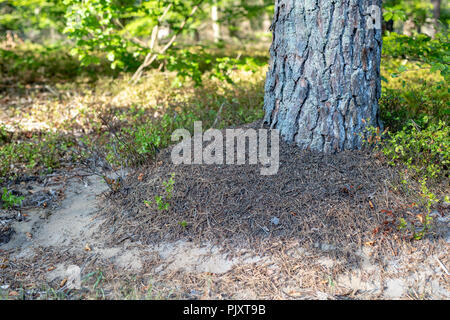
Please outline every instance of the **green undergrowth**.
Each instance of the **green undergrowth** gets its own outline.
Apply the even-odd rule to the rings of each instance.
[[[150,71],[136,84],[130,84],[131,74],[125,73],[118,77],[102,74],[94,82],[89,74],[80,74],[75,67],[69,67],[66,76],[73,81],[58,81],[42,80],[46,87],[33,83],[0,90],[0,106],[2,110],[0,117],[0,179],[4,181],[14,179],[22,175],[46,174],[67,164],[99,156],[113,168],[124,166],[135,166],[151,160],[156,153],[170,144],[172,131],[179,128],[193,129],[194,121],[202,121],[204,130],[212,126],[222,128],[256,121],[263,116],[262,108],[265,67],[254,65],[250,71],[243,68],[229,69],[226,74],[232,81],[227,81],[211,74],[215,70],[207,71],[202,75],[202,83],[181,77],[179,73],[168,71]],[[20,62],[17,70],[12,67],[6,71],[8,77],[19,78],[16,83],[26,83],[37,77],[35,68],[30,71],[34,75],[29,77],[21,71]],[[70,66],[73,60],[65,61],[47,60],[48,66],[54,65],[54,73],[47,73],[46,65],[37,60],[33,64],[42,66],[42,74],[56,75],[60,64]],[[235,55],[247,59],[253,55],[255,61],[262,61],[261,49]],[[208,50],[208,56],[222,57],[230,54],[230,48]],[[35,59],[44,59],[38,51]]]
[[[26,53],[14,64],[2,59],[2,71],[9,77],[24,77],[16,83],[31,83],[19,89],[0,89],[0,105],[3,111],[0,128],[0,178],[3,182],[24,175],[44,174],[72,163],[77,163],[83,159],[101,158],[113,168],[137,166],[151,160],[156,153],[171,144],[171,134],[175,129],[184,128],[192,131],[194,121],[202,121],[204,130],[213,126],[223,128],[253,122],[263,117],[264,80],[267,66],[262,63],[269,56],[259,47],[253,50],[249,45],[245,50],[227,47],[207,50],[208,57],[220,57],[251,58],[258,63],[249,68],[232,68],[226,71],[232,82],[211,75],[214,70],[203,70],[201,83],[181,77],[178,72],[167,70],[161,72],[149,71],[137,84],[130,84],[130,74],[113,75],[99,71],[94,80],[88,74],[77,71],[76,61],[66,55],[68,49],[50,48],[46,54],[67,57],[60,60],[41,57],[43,48],[16,49],[15,54],[22,50]],[[432,71],[424,65],[419,66],[406,60],[384,58],[382,64],[383,86],[380,108],[385,130],[379,147],[390,164],[406,167],[409,175],[418,181],[426,181],[426,186],[432,189],[435,182],[441,182],[448,178],[449,154],[449,90],[439,70]],[[36,72],[44,77],[59,79],[57,74],[63,74],[73,81],[48,82],[51,89],[35,88]],[[29,66],[33,76],[29,77],[21,71],[24,66]],[[393,73],[402,66],[408,71]],[[25,62],[27,55],[34,56],[29,62]],[[33,128],[27,127],[27,123],[34,124]],[[11,61],[16,61],[16,57],[10,56]]]

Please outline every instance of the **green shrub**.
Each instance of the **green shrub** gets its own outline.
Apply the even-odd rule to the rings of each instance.
[[[166,211],[169,209],[170,203],[171,198],[172,199],[173,195],[175,173],[171,173],[170,177],[167,181],[163,181],[163,193],[164,194],[155,196],[154,201],[144,201],[144,204],[148,207],[153,203],[157,205],[157,209],[160,211]]]
[[[20,174],[27,173],[50,172],[54,169],[59,168],[64,160],[72,159],[71,148],[74,144],[74,139],[60,134],[50,133],[34,134],[30,139],[20,140],[16,139],[11,142],[0,145],[0,183],[7,177],[11,179]]]
[[[21,205],[24,198],[23,196],[16,196],[12,194],[13,193],[9,191],[5,188],[2,189],[2,194],[1,199],[3,203],[3,207],[4,209],[8,209],[16,206],[20,206]]]
[[[423,117],[421,127],[411,119],[403,129],[396,132],[389,132],[386,141],[382,148],[383,152],[389,160],[391,164],[400,163],[405,164],[408,169],[412,170],[415,176],[437,179],[448,177],[449,173],[450,157],[450,130],[445,121],[431,122],[427,117]]]
[[[382,94],[380,101],[380,107],[381,117],[386,126],[392,131],[401,130],[411,119],[422,126],[422,119],[430,118],[444,121],[448,123],[450,114],[450,99],[449,90],[443,77],[437,72],[431,72],[427,68],[419,69],[409,62],[405,60],[393,59],[384,59],[382,62],[382,73],[386,81],[383,83]],[[388,72],[392,69],[397,68],[401,66],[407,66],[410,70],[394,76]]]
[[[86,75],[92,78],[96,78],[99,73],[113,75],[118,73],[110,70],[105,59],[99,53],[98,64],[93,66],[85,67],[81,66],[77,58],[72,56],[66,45],[55,44],[50,46],[46,46],[32,43],[26,43],[11,49],[4,49],[0,48],[0,78],[3,81],[13,81],[22,84],[65,81],[69,80],[71,81],[81,75]]]

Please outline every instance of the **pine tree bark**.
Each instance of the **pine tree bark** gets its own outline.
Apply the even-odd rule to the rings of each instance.
[[[368,125],[380,126],[378,100],[381,94],[380,65],[382,41],[380,28],[371,27],[368,23],[370,6],[377,6],[381,9],[381,0],[276,0],[274,20],[272,26],[273,40],[270,52],[271,58],[266,80],[264,105],[265,111],[264,122],[279,130],[284,140],[297,145],[301,148],[328,153],[332,153],[348,149],[357,149],[361,147],[364,127]]]

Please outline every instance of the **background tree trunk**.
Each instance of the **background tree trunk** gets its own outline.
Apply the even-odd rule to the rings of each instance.
[[[432,0],[433,8],[433,16],[436,21],[440,19],[441,9],[441,0]]]
[[[441,13],[441,0],[432,0],[433,8],[433,20],[434,30],[433,37],[439,30],[439,21]]]
[[[218,21],[219,20],[219,16],[217,4],[217,0],[214,0],[211,9],[211,16],[212,22],[213,34],[214,42],[218,43],[221,38],[220,25]]]
[[[276,0],[273,27],[273,42],[270,50],[271,58],[265,86],[265,122],[273,128],[279,129],[284,140],[297,144],[300,148],[329,153],[361,147],[362,139],[360,135],[364,130],[365,125],[380,126],[378,100],[381,94],[380,67],[382,39],[380,29],[371,28],[367,23],[369,6],[376,5],[381,9],[381,0]]]

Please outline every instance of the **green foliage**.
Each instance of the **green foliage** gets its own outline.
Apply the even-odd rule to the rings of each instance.
[[[83,276],[81,280],[83,285],[87,285],[92,286],[92,293],[94,293],[96,299],[104,299],[105,295],[105,293],[102,287],[102,286],[106,279],[104,274],[102,270],[98,269],[96,270],[91,272],[84,276]]]
[[[432,13],[433,5],[429,2],[421,0],[387,0],[383,2],[383,17],[386,22],[391,20],[398,21],[405,21],[409,19],[417,26],[423,26],[427,19],[432,17]]]
[[[167,62],[166,66],[167,70],[177,72],[178,78],[175,84],[180,85],[183,83],[179,80],[185,80],[189,78],[193,80],[196,86],[202,85],[203,81],[202,77],[207,71],[209,74],[209,79],[215,78],[221,81],[226,81],[232,85],[233,81],[229,73],[234,70],[241,70],[255,72],[262,66],[266,64],[266,62],[253,57],[232,58],[218,55],[213,52],[208,52],[205,47],[196,46],[198,47],[190,47],[186,49],[175,48],[165,55],[159,57]]]
[[[406,167],[410,175],[417,178],[422,182],[431,179],[439,181],[449,176],[450,170],[450,130],[444,121],[433,122],[426,117],[422,121],[422,127],[412,120],[411,120],[400,130],[394,132],[385,130],[382,134],[378,128],[370,127],[366,127],[366,143],[373,145],[382,151],[391,165],[402,165]],[[422,188],[423,194],[427,194],[427,190]],[[423,182],[422,186],[427,186]]]
[[[238,68],[253,70],[260,65],[251,58],[237,59],[226,57],[217,57],[207,52],[202,47],[198,51],[192,46],[185,48],[175,43],[168,51],[162,52],[163,45],[158,47],[158,41],[150,38],[155,27],[163,26],[172,31],[169,37],[177,35],[183,31],[186,35],[195,28],[195,20],[188,18],[196,4],[201,5],[212,1],[182,1],[176,0],[136,2],[132,1],[89,0],[81,2],[73,0],[67,0],[69,7],[66,13],[67,25],[65,32],[71,38],[76,39],[76,46],[71,50],[72,54],[77,55],[83,65],[97,64],[100,58],[94,52],[102,51],[111,64],[111,68],[127,71],[135,71],[148,54],[156,54],[157,60],[151,65],[154,67],[164,65],[167,70],[177,72],[179,78],[177,83],[181,86],[181,81],[190,78],[199,86],[202,82],[202,76],[206,71],[210,71],[210,76],[231,83],[230,70]],[[246,15],[250,15],[265,8],[267,4],[246,7]],[[161,19],[167,7],[168,11],[163,22]],[[204,14],[200,13],[199,19],[205,19]],[[218,3],[223,5],[226,1]],[[232,3],[227,2],[228,7]],[[188,23],[184,24],[185,19]]]
[[[79,57],[82,66],[86,66],[92,64],[98,64],[101,60],[94,53],[98,51],[104,52],[111,65],[112,69],[119,69],[126,70],[130,68],[136,68],[138,64],[136,57],[142,54],[143,48],[120,34],[120,20],[134,13],[139,13],[139,9],[144,9],[134,5],[134,1],[125,1],[119,2],[107,0],[89,0],[85,1],[65,0],[68,7],[65,17],[67,21],[67,25],[64,31],[69,37],[76,40],[76,45],[70,52]]]
[[[398,221],[398,226],[407,238],[421,240],[431,229],[432,220],[429,214],[431,209],[442,195],[443,190],[440,184],[448,179],[449,175],[450,147],[450,134],[448,126],[449,117],[449,98],[447,85],[439,72],[431,72],[426,68],[419,69],[409,62],[402,60],[384,58],[382,67],[382,71],[388,81],[384,83],[382,95],[380,102],[381,116],[386,128],[383,132],[376,128],[367,128],[368,134],[367,142],[376,147],[391,165],[397,166],[402,177],[402,183],[406,190],[418,190],[415,194],[417,201],[427,213],[419,215],[419,220],[408,217]],[[408,67],[409,71],[392,76],[389,71],[396,68],[403,63]],[[420,183],[420,189],[416,188],[416,182]]]
[[[421,185],[421,196],[424,203],[426,207],[428,213],[430,213],[431,209],[431,207],[435,204],[439,202],[436,195],[432,192],[431,192],[427,186],[427,177],[422,177],[419,181]]]
[[[169,209],[170,205],[170,200],[172,199],[173,195],[173,191],[175,182],[174,177],[175,179],[175,173],[171,173],[170,177],[167,181],[163,181],[163,193],[164,194],[155,196],[154,201],[144,201],[145,206],[149,206],[153,203],[157,204],[157,209],[160,211],[166,211]]]
[[[97,154],[114,169],[123,166],[137,166],[153,159],[159,150],[169,146],[171,133],[178,128],[192,128],[194,120],[202,120],[205,130],[214,125],[220,128],[256,121],[263,117],[264,75],[268,59],[266,46],[262,54],[246,47],[249,39],[259,39],[257,30],[262,30],[262,14],[273,15],[274,0],[148,0],[142,1],[120,0],[0,0],[0,98],[8,115],[1,119],[9,125],[16,119],[29,119],[52,128],[34,132],[19,130],[12,132],[0,125],[0,182],[26,174],[45,173],[77,160],[93,160]],[[422,239],[431,228],[430,209],[437,201],[435,182],[445,181],[449,173],[449,74],[448,3],[443,2],[442,12],[437,34],[431,37],[420,32],[430,27],[432,8],[429,1],[413,0],[383,0],[384,20],[393,22],[395,32],[385,32],[383,43],[381,116],[387,128],[382,134],[377,128],[368,128],[370,142],[374,143],[390,164],[400,166],[406,186],[413,186],[410,176],[420,183],[418,194],[427,213],[417,221],[401,218],[397,227],[414,239]],[[219,21],[222,31],[227,28],[232,39],[224,38],[218,43],[198,42],[196,36],[202,37],[204,28],[211,23],[210,9],[213,4],[219,8]],[[160,194],[144,204],[160,211],[169,211],[175,179],[172,175],[162,186]],[[147,69],[148,74],[133,86],[128,85],[129,72],[135,72],[149,54],[155,54],[157,58]],[[2,202],[12,206],[19,204],[18,199],[3,189]],[[152,47],[152,32],[157,27],[169,33],[158,38]],[[91,274],[94,288],[98,289],[103,277],[102,272]],[[413,24],[409,31],[412,35],[400,34],[405,21]],[[73,150],[80,141],[87,147],[76,157]],[[14,42],[2,41],[12,34],[28,40]],[[173,35],[178,36],[167,51],[162,51]],[[196,3],[201,7],[192,18],[187,19]],[[55,89],[50,90],[40,84],[50,82]],[[181,228],[187,228],[187,221],[179,221]],[[21,103],[24,97],[33,101]],[[168,8],[168,13],[162,18],[163,12]],[[245,30],[249,25],[256,30]],[[231,46],[234,40],[238,47]]]
[[[447,123],[450,121],[450,98],[445,79],[441,76],[439,72],[431,72],[426,68],[418,68],[406,60],[392,59],[384,58],[382,65],[382,73],[385,77],[387,81],[383,84],[380,106],[381,116],[384,123],[389,130],[394,132],[402,129],[411,119],[420,126],[424,125],[423,120],[429,119],[434,121],[439,119]],[[409,71],[392,76],[391,70],[399,68],[401,65],[405,66]]]
[[[115,132],[105,132],[103,142],[105,146],[106,159],[111,165],[116,166],[126,165],[128,166],[141,164],[151,158],[162,148],[166,147],[171,143],[170,138],[173,131],[178,128],[181,128],[192,123],[196,118],[188,112],[179,116],[172,116],[169,114],[164,114],[161,118],[156,121],[153,119],[142,122],[137,122],[128,127],[121,127],[119,131]]]
[[[0,46],[0,72],[1,78],[0,82],[6,81],[17,82],[22,85],[31,83],[48,82],[50,81],[55,82],[72,80],[82,75],[86,75],[92,78],[96,77],[100,71],[104,74],[108,74],[113,75],[114,73],[105,68],[105,60],[98,59],[101,61],[100,67],[82,67],[78,61],[71,56],[67,47],[60,44],[56,44],[44,46],[36,44],[26,43],[11,49],[2,49]]]
[[[429,123],[425,117],[422,129],[412,120],[400,131],[389,133],[382,150],[392,164],[399,162],[404,164],[417,175],[435,179],[442,177],[448,176],[450,163],[450,129],[443,120],[436,123]]]
[[[8,142],[9,141],[10,133],[9,133],[4,125],[0,123],[0,146]]]
[[[69,37],[76,40],[76,45],[71,52],[79,57],[82,64],[86,65],[98,63],[98,58],[91,53],[98,51],[104,52],[113,69],[128,70],[134,71],[140,64],[144,56],[154,49],[149,45],[150,41],[138,39],[139,35],[150,37],[153,28],[161,23],[158,19],[162,16],[166,8],[170,5],[169,15],[165,21],[171,30],[180,29],[183,21],[190,13],[194,5],[203,1],[183,1],[177,0],[167,1],[147,1],[139,2],[128,0],[117,1],[107,0],[87,0],[82,2],[75,0],[66,0],[68,7],[66,14],[67,26],[64,31]]]
[[[2,191],[2,195],[1,199],[3,203],[3,208],[5,209],[9,209],[16,206],[20,206],[21,205],[24,198],[23,196],[16,196],[12,194],[13,193],[9,191],[5,188],[3,188]]]
[[[430,72],[440,71],[441,75],[448,81],[450,73],[449,65],[450,63],[450,43],[448,35],[448,32],[436,34],[434,39],[424,34],[416,34],[412,36],[401,35],[393,32],[386,35],[383,39],[383,54],[392,58],[398,58],[413,62],[420,68],[430,68]],[[406,65],[402,64],[396,70],[392,70],[392,74],[397,77],[399,73],[407,71],[408,69]]]
[[[402,184],[408,188],[414,179],[420,183],[420,191],[417,195],[422,208],[426,209],[426,214],[421,214],[417,215],[418,221],[402,218],[398,218],[398,229],[408,238],[416,240],[422,240],[425,235],[431,231],[433,219],[430,215],[432,207],[439,202],[438,197],[435,192],[431,191],[428,186],[430,180],[438,183],[449,177],[450,153],[450,131],[445,122],[441,121],[437,122],[432,122],[426,118],[422,120],[423,125],[422,129],[412,120],[401,130],[394,132],[387,131],[380,133],[379,129],[371,127],[367,128],[368,138],[366,141],[382,152],[391,165],[402,167],[400,172],[403,176]]]
[[[66,8],[62,0],[0,0],[0,32],[7,30],[14,30],[22,33],[31,32],[37,30],[42,30],[55,29],[61,31],[64,25],[63,19]]]
[[[74,156],[71,152],[71,148],[74,144],[74,140],[69,137],[48,132],[40,134],[33,135],[28,139],[18,140],[15,138],[9,143],[0,144],[0,182],[7,178],[11,179],[24,172],[32,173],[41,172],[51,172],[52,170],[60,167],[64,160],[71,160]]]
[[[219,128],[256,121],[262,117],[264,67],[258,67],[256,73],[252,74],[245,71],[246,67],[230,69],[228,75],[235,84],[229,84],[211,76],[212,70],[206,70],[202,77],[202,87],[198,87],[195,82],[185,78],[183,85],[175,85],[177,77],[173,72],[152,72],[136,85],[130,86],[126,77],[115,78],[104,76],[93,85],[93,80],[78,76],[71,82],[52,83],[51,92],[45,89],[34,89],[32,85],[19,85],[14,87],[14,94],[22,94],[33,99],[33,104],[28,103],[26,99],[17,100],[7,92],[0,93],[0,98],[7,103],[4,107],[7,124],[15,130],[9,132],[4,126],[0,126],[0,180],[14,179],[24,174],[33,174],[44,173],[71,163],[75,160],[88,159],[97,154],[114,168],[125,166],[136,166],[152,159],[157,152],[171,144],[171,135],[174,130],[180,128],[193,128],[193,121],[202,120],[206,130],[215,123]],[[32,122],[44,124],[46,129],[40,131],[31,132],[16,126],[16,119],[25,119]],[[256,64],[263,65],[266,58],[260,51],[254,49],[247,52],[242,50],[241,61],[255,59]],[[206,54],[215,59],[238,55],[233,47],[222,49],[208,50]],[[112,97],[123,97],[115,104],[109,103]],[[21,74],[19,82],[26,82]],[[86,148],[76,146],[80,143],[84,144]]]
[[[395,75],[385,75],[389,79],[384,85],[380,105],[382,119],[387,129],[383,134],[372,131],[371,135],[379,139],[373,138],[372,142],[383,142],[380,147],[390,163],[394,165],[405,165],[411,176],[421,180],[426,179],[436,181],[440,181],[449,175],[450,147],[450,132],[448,127],[450,102],[446,82],[442,77],[442,72],[430,72],[424,63],[424,68],[418,69],[411,63],[396,59],[385,60],[382,69],[385,74],[403,65],[410,71]]]
[[[384,88],[380,102],[381,116],[386,126],[392,131],[397,131],[402,129],[411,119],[422,126],[427,119],[441,119],[447,123],[449,120],[449,105],[448,97],[446,97],[445,90],[439,89],[440,84],[427,81],[423,81],[424,86],[413,88],[405,85],[403,89]]]
[[[186,228],[188,225],[189,224],[185,221],[183,221],[179,222],[179,223],[182,228]]]
[[[426,234],[430,232],[432,229],[433,218],[428,214],[424,215],[418,215],[419,219],[419,225],[414,221],[409,221],[404,218],[400,217],[397,226],[398,230],[404,234],[404,236],[413,240],[420,240],[424,238]]]

